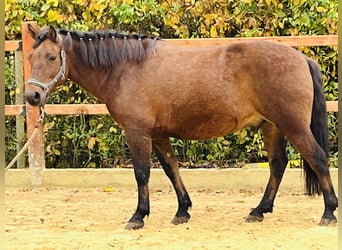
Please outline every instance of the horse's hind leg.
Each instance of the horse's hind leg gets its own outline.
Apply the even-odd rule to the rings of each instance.
[[[263,125],[262,130],[266,149],[268,153],[268,159],[270,167],[270,177],[265,191],[261,201],[259,205],[251,211],[247,218],[246,217],[246,222],[251,222],[262,221],[264,217],[263,214],[267,212],[272,212],[273,208],[274,200],[284,173],[288,160],[286,155],[285,146],[285,140],[283,136],[279,134],[278,130],[271,123],[267,123]]]
[[[334,212],[338,205],[338,200],[335,194],[329,171],[326,153],[322,149],[318,144],[310,131],[302,131],[304,132],[293,134],[288,134],[287,137],[298,151],[302,154],[303,158],[307,161],[311,168],[315,173],[317,177],[319,184],[320,191],[323,193],[325,209],[321,220],[319,224],[324,226],[330,224],[334,224],[338,221],[334,215]],[[311,181],[306,183],[307,188],[309,196],[316,194],[310,192],[310,183],[315,182],[315,178],[311,178]],[[317,193],[319,194],[319,190]]]
[[[174,154],[170,143],[169,138],[153,138],[152,141],[153,150],[158,158],[166,174],[169,178],[172,183],[176,193],[178,201],[178,209],[175,216],[171,222],[174,224],[181,224],[186,222],[190,219],[190,215],[188,212],[188,208],[191,207],[192,203],[189,196],[187,191],[182,181],[179,173],[179,169],[178,162]]]

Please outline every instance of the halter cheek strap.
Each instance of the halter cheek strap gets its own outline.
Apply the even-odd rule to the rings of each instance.
[[[66,60],[66,53],[63,47],[61,50],[60,56],[61,54],[61,65],[59,70],[55,77],[49,82],[47,83],[45,83],[39,80],[33,78],[29,78],[28,80],[28,84],[32,84],[37,86],[43,89],[46,94],[49,95],[49,93],[52,87],[57,83],[59,79],[64,80],[62,81],[66,80],[65,76]]]

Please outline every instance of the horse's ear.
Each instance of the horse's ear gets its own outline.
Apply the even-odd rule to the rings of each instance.
[[[28,29],[29,33],[31,36],[32,37],[35,39],[36,39],[37,30],[30,24],[28,24]]]
[[[52,26],[49,27],[48,38],[54,42],[57,42],[57,33],[56,29]]]

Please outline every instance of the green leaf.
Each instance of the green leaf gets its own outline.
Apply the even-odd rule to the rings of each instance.
[[[51,6],[47,4],[45,4],[41,7],[41,11],[45,11],[49,10]]]
[[[276,13],[278,17],[282,18],[286,16],[286,13],[282,11],[280,11]]]

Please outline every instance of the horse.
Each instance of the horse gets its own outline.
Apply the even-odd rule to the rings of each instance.
[[[123,130],[132,156],[138,196],[136,210],[126,225],[125,229],[139,229],[144,227],[144,218],[150,214],[149,188],[150,162],[152,151],[157,157],[165,173],[173,185],[178,200],[178,208],[171,222],[176,225],[188,222],[190,218],[188,210],[193,204],[179,173],[179,164],[171,146],[170,137],[185,139],[202,140],[223,136],[247,127],[261,129],[270,168],[270,176],[264,193],[259,204],[245,218],[245,222],[261,222],[264,218],[264,213],[272,212],[275,198],[288,162],[285,146],[286,140],[290,141],[302,156],[305,182],[306,194],[310,196],[323,194],[324,202],[324,211],[319,224],[324,226],[338,222],[334,212],[338,205],[328,166],[328,132],[326,116],[326,103],[322,87],[322,79],[319,65],[292,47],[265,41],[238,42],[233,44],[195,48],[174,45],[158,37],[104,30],[83,32],[75,30],[57,29],[52,26],[46,26],[39,30],[29,25],[28,29],[34,40],[33,48],[28,57],[32,69],[25,92],[26,101],[32,106],[43,106],[52,92],[65,81],[70,79],[104,103],[112,117]]]

